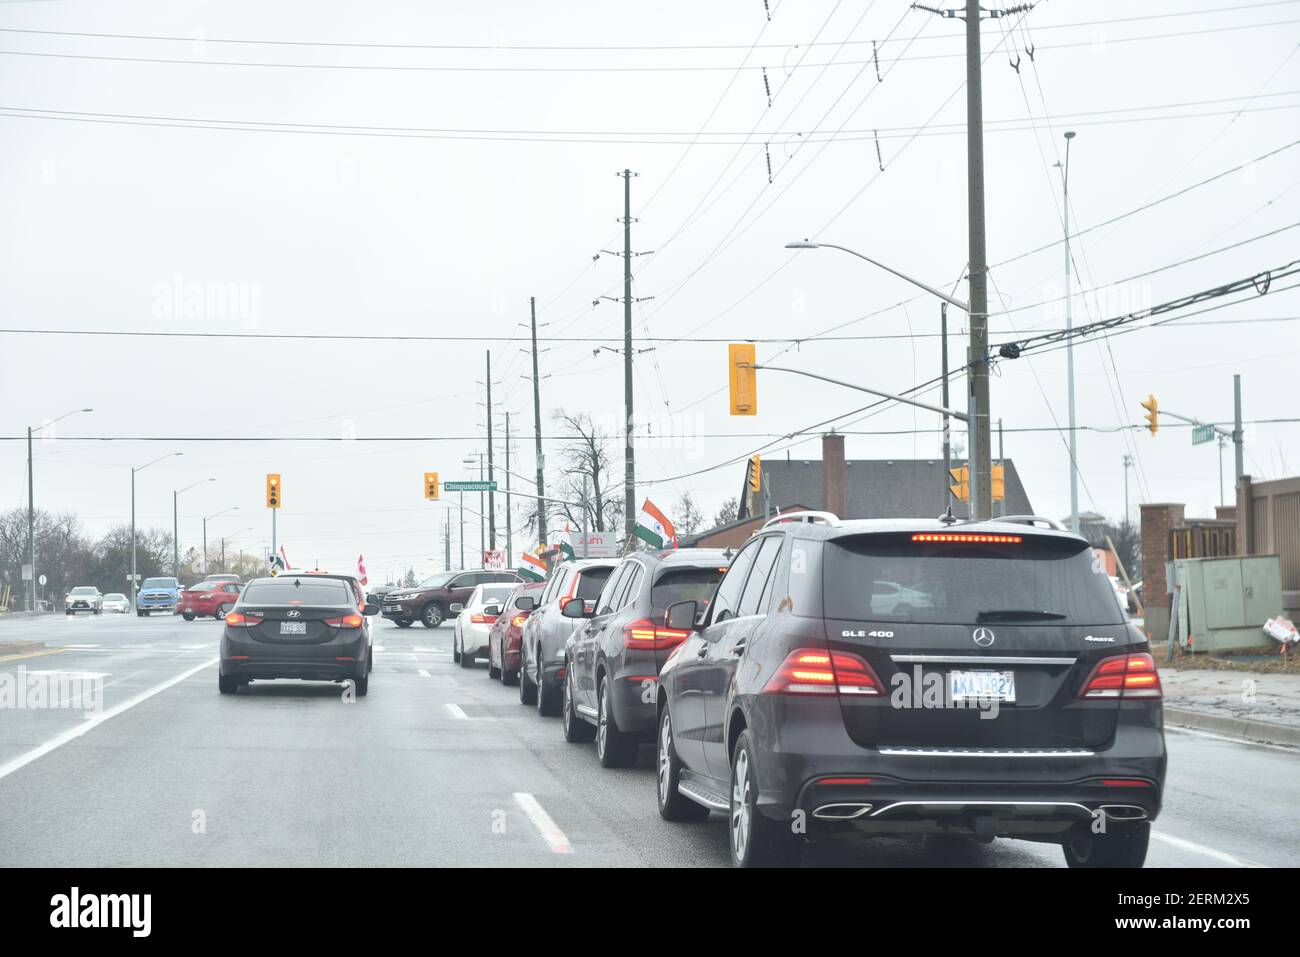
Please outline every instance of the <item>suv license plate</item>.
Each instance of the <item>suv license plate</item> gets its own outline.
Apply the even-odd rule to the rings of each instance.
[[[1016,702],[1014,672],[1008,671],[951,671],[949,675],[949,686],[950,696],[953,701],[974,700]]]
[[[282,621],[280,624],[280,635],[306,635],[306,622],[298,622]]]

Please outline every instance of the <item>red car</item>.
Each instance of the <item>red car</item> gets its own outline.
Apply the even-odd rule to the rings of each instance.
[[[522,628],[547,583],[540,581],[520,583],[511,593],[490,632],[488,641],[489,657],[488,677],[499,678],[506,686],[518,682]]]
[[[223,621],[227,612],[232,609],[238,600],[244,586],[236,581],[213,581],[209,580],[195,584],[182,592],[178,602],[178,611],[187,622],[201,616],[210,616]]]

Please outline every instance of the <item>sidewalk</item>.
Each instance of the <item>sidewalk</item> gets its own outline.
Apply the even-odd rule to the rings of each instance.
[[[1300,747],[1300,674],[1263,674],[1244,671],[1172,669],[1161,668],[1160,678],[1164,692],[1164,711],[1166,724],[1193,728],[1245,739]]]

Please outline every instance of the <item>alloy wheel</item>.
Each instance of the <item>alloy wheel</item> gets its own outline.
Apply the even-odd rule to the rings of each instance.
[[[749,761],[747,751],[741,750],[737,755],[733,778],[731,817],[732,844],[734,857],[739,862],[744,860],[749,841],[752,822],[751,817],[752,812],[749,801],[750,786]]]

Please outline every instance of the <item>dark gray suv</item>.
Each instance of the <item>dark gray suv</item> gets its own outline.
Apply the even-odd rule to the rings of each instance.
[[[689,633],[661,671],[658,692],[657,781],[660,814],[670,820],[700,819],[712,809],[729,814],[732,863],[741,866],[795,864],[806,835],[820,829],[860,829],[872,833],[965,834],[984,841],[1007,837],[1060,844],[1070,867],[1141,866],[1161,799],[1166,764],[1160,683],[1145,637],[1121,614],[1105,572],[1084,540],[1032,518],[961,524],[934,521],[845,521],[817,512],[771,521],[740,550],[699,625],[697,602],[670,607],[665,625]]]
[[[587,608],[594,610],[596,600],[617,564],[617,559],[590,559],[565,562],[556,568],[541,594],[536,607],[524,623],[521,637],[519,695],[521,704],[535,704],[540,715],[559,714],[560,689],[564,673],[564,657],[566,642],[581,621],[562,615],[562,605],[572,599],[580,599]]]

